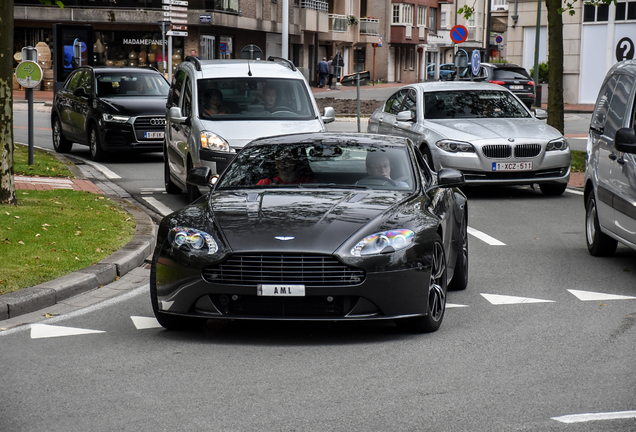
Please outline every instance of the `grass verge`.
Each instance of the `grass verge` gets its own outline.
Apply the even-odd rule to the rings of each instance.
[[[39,176],[63,178],[72,178],[74,177],[68,167],[67,164],[58,159],[51,153],[38,149],[34,149],[33,165],[28,165],[28,146],[19,145],[15,145],[13,158],[14,166],[14,172],[16,175],[29,176]]]
[[[586,159],[585,161],[586,156],[586,152],[580,151],[571,150],[571,172],[585,172]]]

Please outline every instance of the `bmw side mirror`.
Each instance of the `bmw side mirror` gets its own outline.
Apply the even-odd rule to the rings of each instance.
[[[183,116],[180,107],[171,107],[168,114],[169,120],[172,123],[185,124],[187,119],[187,118]]]
[[[636,133],[634,129],[630,128],[621,128],[616,131],[614,142],[614,146],[616,150],[625,153],[636,154]]]
[[[439,187],[458,187],[465,186],[466,182],[465,181],[464,174],[460,171],[455,169],[449,168],[441,168],[438,173],[438,183]]]
[[[544,120],[547,119],[548,116],[547,111],[544,110],[539,108],[535,108],[537,109],[534,109],[534,114],[536,118],[540,120]]]
[[[399,122],[409,122],[414,120],[412,111],[402,111],[397,114],[397,116],[396,120]]]
[[[323,110],[322,121],[326,124],[335,121],[335,110],[331,107],[325,107]]]

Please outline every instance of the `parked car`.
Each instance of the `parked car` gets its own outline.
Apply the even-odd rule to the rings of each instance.
[[[503,86],[508,89],[514,94],[530,109],[535,102],[536,87],[532,77],[526,69],[518,65],[510,63],[481,63],[480,74],[473,79],[477,81],[484,81]],[[472,73],[470,68],[465,68],[466,73],[464,77],[460,78],[462,80],[469,80]]]
[[[616,64],[609,70],[600,89],[592,117],[588,136],[584,193],[586,212],[586,239],[589,252],[595,256],[613,256],[619,242],[636,250],[636,140],[634,110],[636,103],[636,60],[627,60]]]
[[[55,96],[51,113],[51,120],[54,149],[60,153],[69,153],[74,143],[89,145],[91,158],[96,161],[102,160],[108,152],[135,151],[162,151],[165,122],[166,101],[169,88],[169,84],[162,74],[155,69],[139,67],[101,67],[81,66],[71,73]]]
[[[165,217],[160,224],[151,267],[150,290],[153,310],[160,324],[170,330],[202,326],[207,319],[240,319],[346,321],[392,319],[409,330],[425,332],[438,330],[444,316],[447,289],[465,289],[468,281],[467,199],[457,187],[464,184],[462,173],[447,168],[433,174],[413,144],[403,138],[363,134],[310,133],[273,137],[257,140],[244,147],[218,179],[207,166],[195,167],[188,172],[188,182],[211,187],[211,192],[185,208]]]
[[[200,195],[199,188],[186,182],[187,172],[193,167],[208,166],[214,174],[221,174],[238,150],[254,139],[281,134],[305,132],[322,132],[326,130],[325,124],[336,120],[333,108],[325,107],[322,118],[308,83],[301,72],[288,60],[271,57],[267,60],[201,60],[189,56],[179,66],[174,74],[168,99],[168,121],[165,128],[164,175],[166,191],[171,194],[187,191],[191,202]],[[210,103],[216,107],[210,109]]]
[[[445,64],[441,64],[440,66],[439,79],[444,80],[449,78],[447,77],[455,72],[455,65],[452,63],[447,63]],[[429,80],[433,80],[435,76],[435,64],[432,64],[427,67],[427,75]]]
[[[569,181],[571,157],[568,141],[556,130],[539,119],[548,117],[544,110],[536,109],[536,117],[508,90],[498,85],[477,82],[440,81],[403,86],[370,116],[368,132],[407,137],[412,140],[421,151],[431,168],[438,171],[446,167],[459,169],[463,172],[468,185],[504,184],[525,185],[537,184],[545,195],[561,195],[565,190]]]

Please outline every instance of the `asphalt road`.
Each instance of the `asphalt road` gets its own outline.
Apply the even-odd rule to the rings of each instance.
[[[449,293],[446,316],[440,331],[427,335],[401,334],[391,322],[335,324],[261,323],[210,323],[200,332],[186,333],[171,332],[155,327],[146,284],[126,295],[37,325],[0,332],[0,364],[4,365],[0,388],[0,431],[62,430],[67,431],[103,430],[336,431],[636,431],[636,288],[636,253],[620,245],[616,257],[601,259],[590,256],[585,248],[583,199],[575,190],[558,197],[547,197],[528,187],[468,188],[470,280],[466,291]],[[161,154],[151,154],[102,164],[120,178],[111,179],[145,204],[151,197],[170,210],[185,205],[185,195],[171,197],[162,193]],[[336,122],[330,128],[356,128],[356,122]],[[50,130],[35,145],[50,147]],[[73,151],[73,156],[87,156],[87,151]]]

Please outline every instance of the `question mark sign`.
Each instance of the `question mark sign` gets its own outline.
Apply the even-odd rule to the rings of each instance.
[[[618,43],[616,47],[616,57],[617,61],[630,60],[634,58],[634,53],[635,49],[634,47],[634,43],[629,37],[623,37]]]

